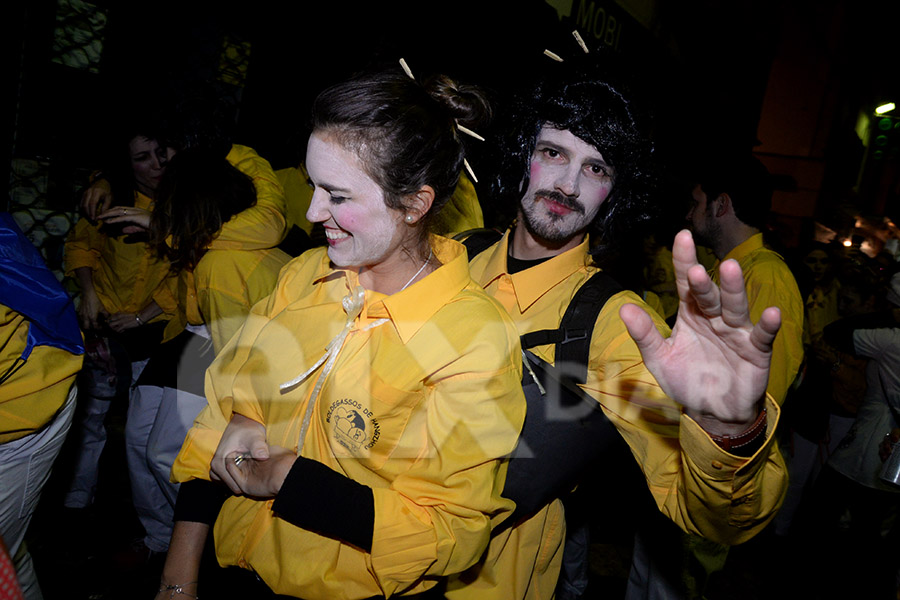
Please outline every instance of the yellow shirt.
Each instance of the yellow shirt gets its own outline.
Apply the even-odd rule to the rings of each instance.
[[[159,258],[155,250],[143,242],[132,242],[127,235],[111,237],[103,233],[100,228],[83,218],[79,220],[65,243],[66,274],[71,275],[77,268],[91,267],[94,287],[98,297],[108,312],[137,313],[154,300],[164,312],[150,321],[170,320],[176,313],[178,308],[170,284],[170,266],[168,260]],[[154,203],[148,196],[135,192],[135,207],[150,210]]]
[[[371,553],[294,526],[273,516],[270,502],[234,496],[225,503],[214,528],[219,563],[253,568],[275,592],[306,598],[359,598],[420,592],[434,585],[441,576],[462,571],[476,562],[487,547],[491,526],[510,513],[511,502],[500,497],[507,464],[501,459],[513,449],[524,419],[525,403],[521,388],[521,356],[515,328],[503,310],[469,279],[465,248],[449,239],[433,238],[433,248],[442,266],[407,289],[390,296],[366,291],[356,316],[348,318],[341,301],[359,285],[355,272],[332,269],[324,249],[311,250],[284,267],[274,294],[254,307],[243,327],[220,354],[207,373],[207,406],[192,427],[172,471],[177,481],[208,477],[210,462],[227,421],[234,411],[266,424],[269,443],[295,449],[300,445],[300,454],[373,489],[375,518]],[[337,344],[333,365],[313,367],[346,327],[346,338]],[[311,407],[309,426],[302,443],[299,436],[306,411]],[[309,369],[309,376],[281,391],[280,386]]]
[[[193,272],[200,315],[209,328],[215,353],[219,353],[235,333],[239,330],[254,304],[267,296],[273,291],[280,270],[290,259],[289,255],[276,248],[274,249],[239,251],[235,250],[208,250]]]
[[[735,544],[749,539],[771,520],[781,503],[787,484],[785,464],[772,436],[781,411],[768,397],[768,440],[752,458],[740,458],[724,451],[672,400],[666,397],[644,364],[618,313],[625,303],[645,304],[634,294],[626,291],[611,297],[599,314],[593,334],[585,390],[593,396],[622,435],[644,473],[651,492],[660,510],[686,531],[703,535],[720,543]],[[521,334],[536,330],[557,328],[572,296],[596,270],[588,253],[589,241],[529,269],[511,275],[506,272],[509,231],[499,243],[478,255],[471,263],[472,278],[507,309]],[[555,586],[558,567],[547,566],[548,557],[559,548],[564,532],[553,515],[559,511],[558,501],[531,519],[493,538],[475,587],[458,587],[448,598],[549,598]],[[532,350],[546,362],[554,362],[554,345],[536,347]],[[668,336],[669,330],[659,316],[649,311],[659,330]],[[531,571],[534,564],[546,569],[546,574],[537,575]]]
[[[82,368],[83,355],[75,355],[54,346],[39,345],[34,347],[27,361],[0,385],[0,444],[19,439],[33,433],[50,421],[64,404],[77,374]],[[26,346],[29,323],[24,316],[0,303],[0,374],[7,372],[21,355]]]
[[[804,356],[803,333],[804,305],[795,278],[781,256],[763,246],[763,237],[761,233],[752,236],[728,253],[723,260],[736,259],[741,266],[750,309],[751,320],[756,323],[765,309],[773,305],[780,309],[782,325],[774,341],[767,392],[781,405],[784,401],[788,390],[796,377]],[[718,284],[718,264],[710,273],[713,280]]]

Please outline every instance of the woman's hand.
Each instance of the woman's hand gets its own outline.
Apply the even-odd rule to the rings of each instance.
[[[114,331],[119,333],[139,327],[144,323],[139,321],[136,313],[114,313],[108,317],[107,322],[108,326]]]
[[[236,482],[238,493],[255,498],[274,498],[278,493],[298,456],[293,451],[277,446],[269,446],[268,451],[269,457],[265,460],[256,460],[240,454],[233,454],[225,462],[226,468],[232,480]]]
[[[96,221],[98,213],[105,212],[112,203],[113,198],[110,183],[102,178],[95,181],[84,191],[81,201],[81,210],[92,222]]]
[[[100,328],[99,316],[102,315],[105,317],[109,315],[98,297],[93,287],[85,287],[82,291],[82,295],[78,311],[78,315],[82,328],[86,331],[95,330]]]
[[[235,493],[241,493],[239,486],[226,467],[228,463],[233,464],[236,455],[245,455],[257,461],[266,461],[269,457],[269,447],[267,442],[265,425],[239,414],[234,414],[223,434],[211,463],[210,475],[212,480],[221,480]]]
[[[127,234],[137,233],[148,230],[150,226],[151,212],[145,209],[134,207],[113,207],[97,215],[97,219],[101,220],[107,223],[130,223],[130,225],[125,226],[122,231]]]
[[[780,311],[773,307],[767,308],[755,326],[750,320],[748,302],[740,267],[736,261],[727,260],[720,267],[721,287],[715,286],[698,260],[690,231],[680,231],[673,244],[673,259],[680,302],[676,323],[669,338],[664,339],[646,313],[635,305],[625,305],[619,313],[641,352],[647,366],[668,396],[683,405],[688,414],[712,435],[734,435],[744,432],[758,417],[759,403],[766,391],[773,342],[780,325]]]

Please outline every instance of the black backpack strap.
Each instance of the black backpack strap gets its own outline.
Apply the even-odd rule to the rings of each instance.
[[[462,243],[466,248],[469,262],[482,252],[496,243],[503,237],[503,233],[495,229],[487,228],[475,228],[454,235],[453,239]]]
[[[614,295],[623,290],[622,286],[606,273],[598,271],[576,291],[565,312],[558,329],[529,332],[521,336],[521,344],[524,350],[540,345],[555,344],[555,363],[568,365],[566,371],[574,382],[583,384],[586,380],[587,366],[592,335],[597,318],[605,303]],[[575,364],[578,368],[572,369]]]

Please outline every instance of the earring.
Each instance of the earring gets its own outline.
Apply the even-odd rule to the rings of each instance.
[[[406,213],[405,218],[406,223],[411,224],[413,223],[414,219],[413,215],[409,214],[407,214]]]

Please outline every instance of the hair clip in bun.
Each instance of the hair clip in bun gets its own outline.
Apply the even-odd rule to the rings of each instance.
[[[463,163],[466,170],[474,183],[478,183],[478,180],[474,173],[474,172],[466,159],[463,159]]]
[[[572,33],[577,42],[586,55],[590,52],[585,42],[580,34],[577,29],[572,32]]]
[[[558,62],[563,62],[563,60],[560,56],[553,52],[548,49],[545,49],[543,53],[545,55],[554,60]]]
[[[485,138],[464,126],[457,121],[456,122],[456,126],[459,131],[468,135],[480,141],[485,141]]]
[[[399,62],[401,66],[404,71],[411,79],[415,80],[415,78],[411,70],[406,62],[404,58],[400,58]]]

